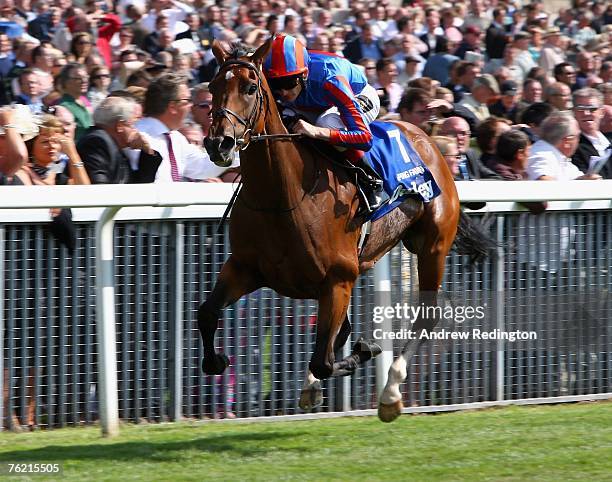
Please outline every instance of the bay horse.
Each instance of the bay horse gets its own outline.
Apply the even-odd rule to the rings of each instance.
[[[419,301],[426,304],[435,303],[444,271],[445,259],[455,239],[460,217],[459,201],[452,176],[442,156],[427,135],[415,126],[402,122],[394,122],[420,154],[441,190],[441,194],[427,204],[411,197],[386,216],[372,223],[370,235],[360,254],[357,249],[363,219],[356,213],[360,202],[353,176],[345,169],[335,167],[307,142],[293,139],[284,125],[260,65],[272,46],[270,39],[249,56],[237,49],[231,55],[217,41],[211,47],[221,69],[209,85],[212,96],[212,122],[205,144],[212,161],[219,166],[230,165],[236,149],[240,148],[242,188],[231,213],[229,233],[232,253],[223,266],[210,296],[199,308],[197,318],[204,349],[202,368],[206,374],[221,374],[229,364],[228,357],[215,351],[214,339],[221,310],[245,295],[265,286],[287,297],[319,300],[315,346],[299,402],[301,409],[309,409],[321,402],[320,379],[352,373],[357,366],[378,353],[375,345],[364,341],[357,343],[351,356],[339,361],[335,360],[335,352],[346,343],[351,330],[347,312],[353,286],[359,274],[367,270],[400,241],[418,257]],[[379,418],[390,422],[401,413],[402,404],[399,385],[406,376],[407,363],[417,347],[408,344],[389,372],[389,381],[379,402]],[[483,246],[464,233],[466,251],[472,254]],[[426,328],[426,322],[419,319],[413,329]],[[471,222],[465,216],[461,216],[462,224]]]

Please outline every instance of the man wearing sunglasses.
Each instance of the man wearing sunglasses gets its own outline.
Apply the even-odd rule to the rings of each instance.
[[[594,88],[583,88],[574,92],[573,97],[574,106],[573,111],[581,131],[577,150],[572,157],[572,162],[583,172],[599,173],[605,179],[612,179],[612,132],[602,133],[600,129],[603,116],[603,95]]]
[[[195,86],[192,90],[192,96],[191,117],[193,121],[201,126],[204,137],[208,136],[208,131],[212,121],[211,111],[212,99],[212,95],[209,90],[207,81]]]
[[[305,117],[309,120],[298,120],[292,131],[316,139],[327,141],[337,148],[348,149],[346,156],[350,162],[356,164],[365,171],[362,187],[366,187],[365,192],[369,210],[374,210],[381,204],[378,195],[382,187],[382,181],[366,162],[360,162],[364,152],[372,148],[372,134],[368,125],[379,115],[380,101],[376,91],[368,82],[365,75],[361,69],[344,58],[328,53],[316,51],[308,52],[300,41],[289,35],[277,35],[272,42],[271,51],[264,62],[264,72],[274,96],[287,108]]]

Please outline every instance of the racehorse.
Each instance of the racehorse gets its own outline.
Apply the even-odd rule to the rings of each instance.
[[[269,39],[250,56],[239,50],[229,53],[217,41],[211,47],[221,69],[209,85],[212,96],[212,121],[205,146],[215,164],[226,167],[231,163],[236,149],[240,148],[242,188],[231,213],[230,226],[231,254],[223,266],[211,294],[198,310],[198,324],[204,346],[203,371],[208,374],[221,374],[229,364],[228,357],[215,351],[214,339],[221,310],[264,285],[290,298],[319,300],[315,346],[299,402],[301,409],[309,409],[321,402],[320,379],[352,373],[356,367],[378,353],[375,345],[364,341],[358,342],[349,357],[336,362],[334,353],[345,344],[351,331],[347,310],[353,286],[357,278],[400,241],[418,257],[419,302],[434,305],[444,272],[445,259],[455,239],[459,220],[469,230],[457,237],[470,255],[485,248],[479,239],[470,239],[468,216],[460,215],[459,202],[453,179],[443,157],[426,134],[416,127],[404,122],[394,122],[408,139],[425,162],[441,190],[441,194],[428,203],[410,197],[389,214],[372,223],[370,235],[359,253],[357,249],[363,218],[357,213],[360,200],[350,171],[333,165],[308,143],[293,138],[284,125],[260,65],[272,46]],[[401,413],[402,403],[399,385],[406,376],[407,362],[417,348],[414,344],[404,348],[402,356],[395,360],[389,372],[389,382],[379,402],[379,417],[384,421],[392,421]],[[430,328],[431,320],[418,320],[413,329]]]

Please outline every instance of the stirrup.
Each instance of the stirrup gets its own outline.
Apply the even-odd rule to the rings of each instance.
[[[382,189],[371,189],[371,185],[364,189],[358,182],[357,187],[362,201],[359,208],[358,215],[364,215],[368,216],[379,208],[383,204]]]

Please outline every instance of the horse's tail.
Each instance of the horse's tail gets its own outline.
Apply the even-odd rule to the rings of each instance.
[[[482,225],[473,220],[461,210],[457,232],[454,243],[454,249],[458,254],[470,256],[470,263],[474,264],[481,261],[495,253],[499,244],[485,232]]]

